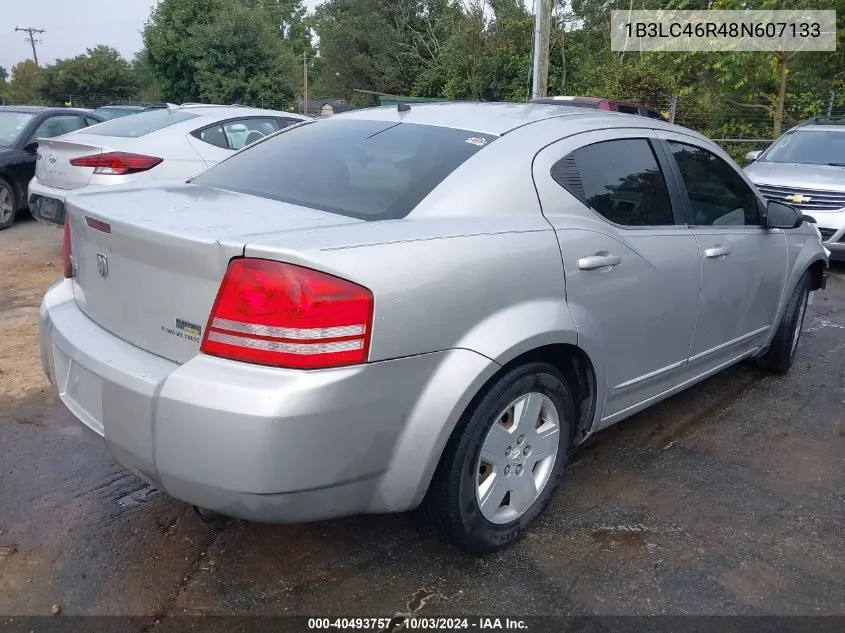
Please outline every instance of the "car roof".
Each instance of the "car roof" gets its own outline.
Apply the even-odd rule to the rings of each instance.
[[[550,103],[569,102],[576,101],[586,103],[598,104],[605,101],[610,101],[610,99],[592,97],[570,96],[550,96],[546,97],[539,97],[531,101],[537,103]]]
[[[815,131],[826,131],[845,132],[845,122],[839,122],[841,123],[819,124],[806,124],[798,126],[793,129],[804,131],[804,130]]]
[[[83,114],[88,114],[88,112],[74,108],[60,107],[34,106],[26,105],[17,105],[13,106],[0,106],[0,111],[5,111],[36,114],[43,113],[60,113]]]
[[[531,103],[465,103],[452,103],[409,104],[410,110],[401,112],[397,106],[381,107],[350,111],[335,115],[331,119],[379,120],[423,124],[447,127],[500,136],[530,124],[552,118],[563,119],[571,117],[582,122],[587,118],[599,119],[605,123],[612,117],[630,117],[619,127],[640,126],[647,121],[649,125],[663,129],[678,129],[676,126],[654,119],[608,111],[587,109],[571,106]]]
[[[581,108],[542,104],[446,102],[448,103],[407,104],[411,108],[401,112],[397,106],[387,106],[350,111],[336,115],[332,118],[339,119],[377,120],[414,123],[446,127],[497,135],[502,135],[521,127],[544,119],[567,116],[584,116],[586,111]]]
[[[187,106],[176,106],[169,108],[174,111],[183,111],[202,116],[210,116],[222,118],[244,116],[244,115],[265,116],[285,116],[289,115],[298,116],[302,116],[295,113],[242,106],[210,105],[191,105]]]
[[[6,111],[26,113],[33,113],[43,111],[48,108],[41,106],[15,105],[17,106],[0,106],[0,111]]]

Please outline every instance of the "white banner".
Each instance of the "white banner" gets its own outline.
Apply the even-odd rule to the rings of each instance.
[[[703,51],[836,51],[836,12],[832,10],[654,10],[613,10],[611,18],[611,47],[613,51],[656,52]]]

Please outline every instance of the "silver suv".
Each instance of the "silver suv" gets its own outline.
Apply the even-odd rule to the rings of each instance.
[[[815,219],[824,244],[831,253],[830,259],[845,260],[845,118],[818,118],[800,124],[789,130],[765,151],[755,151],[747,154],[746,158],[753,162],[744,169],[766,199],[790,203]]]

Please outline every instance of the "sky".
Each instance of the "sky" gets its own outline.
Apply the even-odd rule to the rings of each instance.
[[[31,46],[26,40],[27,33],[15,32],[15,27],[32,27],[44,29],[44,33],[37,36],[43,41],[37,46],[39,63],[44,66],[58,59],[73,57],[84,53],[86,49],[102,44],[114,47],[126,58],[131,60],[134,55],[142,46],[141,31],[157,0],[0,0],[0,65],[10,71],[16,63],[32,57]],[[306,0],[305,4],[310,8],[319,3],[319,0]]]

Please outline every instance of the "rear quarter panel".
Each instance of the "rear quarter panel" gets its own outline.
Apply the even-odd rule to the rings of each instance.
[[[247,256],[275,258],[312,267],[344,277],[371,289],[375,297],[375,315],[370,356],[372,361],[457,348],[471,349],[501,364],[537,344],[575,342],[577,338],[565,300],[565,283],[559,246],[552,227],[542,214],[530,168],[535,155],[550,136],[513,134],[498,138],[450,175],[405,219],[350,224],[319,230],[257,237],[244,249]]]

